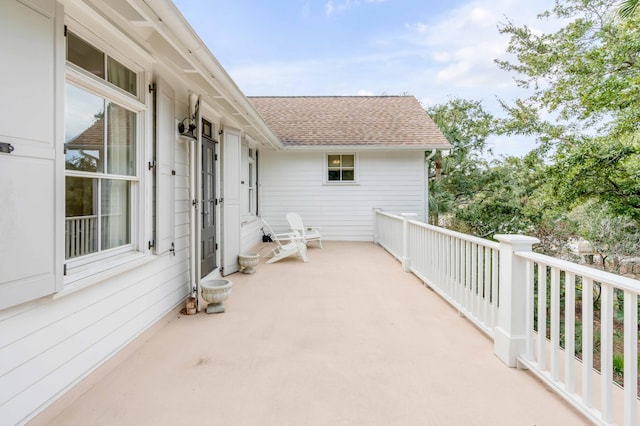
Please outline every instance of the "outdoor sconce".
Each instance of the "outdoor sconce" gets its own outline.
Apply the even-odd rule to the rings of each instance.
[[[191,117],[187,117],[179,122],[178,127],[178,131],[180,135],[194,139],[197,139],[194,133],[196,126]]]

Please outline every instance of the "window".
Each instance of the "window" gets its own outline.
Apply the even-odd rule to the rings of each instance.
[[[257,199],[256,195],[257,193],[256,186],[257,182],[256,175],[256,168],[257,160],[256,155],[257,153],[255,149],[249,147],[248,162],[248,182],[249,204],[249,215],[257,215]]]
[[[67,49],[66,53],[68,61],[96,76],[135,96],[137,95],[137,74],[120,63],[84,41],[71,32],[67,32]]]
[[[242,146],[242,174],[241,179],[243,195],[242,196],[242,210],[245,218],[258,215],[258,152],[255,146],[251,144],[247,141],[243,141]]]
[[[67,41],[67,60],[99,78],[106,75],[108,84],[68,73],[65,95],[65,259],[73,259],[119,248],[131,249],[135,227],[133,220],[134,202],[137,193],[138,175],[137,157],[138,115],[143,106],[134,98],[129,102],[116,102],[109,97],[123,99],[111,84],[133,95],[137,92],[137,75],[100,51],[69,33]],[[80,80],[83,84],[74,84]]]
[[[355,182],[355,154],[327,154],[327,182]]]

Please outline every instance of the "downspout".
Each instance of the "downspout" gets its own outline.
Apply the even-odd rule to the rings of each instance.
[[[430,160],[437,154],[437,149],[433,149],[429,155],[425,150],[425,174],[426,172],[425,181],[425,223],[429,224],[429,182]]]
[[[199,106],[195,114],[197,122],[197,139],[193,142],[195,143],[192,158],[193,186],[192,190],[193,194],[194,207],[192,210],[193,215],[192,226],[192,236],[193,240],[192,249],[192,270],[196,291],[196,297],[198,301],[198,313],[201,309],[200,291],[201,271],[200,252],[201,248],[202,212],[203,205],[202,194],[202,115],[200,105],[202,105],[201,95],[198,95],[197,102]]]
[[[192,204],[190,212],[190,278],[192,285],[192,297],[196,297],[196,307],[198,313],[201,309],[201,304],[199,294],[200,275],[198,250],[200,237],[199,211],[202,204],[198,197],[200,193],[201,168],[201,147],[202,121],[200,112],[201,98],[198,94],[196,100],[193,93],[189,98],[189,115],[193,114],[192,109],[195,109],[194,119],[196,120],[196,139],[190,139],[188,158],[189,158],[190,191],[189,198]],[[197,109],[194,105],[198,105]]]
[[[200,312],[200,301],[198,295],[198,287],[196,265],[196,223],[198,207],[195,173],[196,167],[195,163],[196,157],[197,145],[198,141],[190,138],[188,145],[188,151],[187,155],[189,160],[189,199],[191,203],[189,218],[190,258],[189,263],[191,290],[191,297],[195,297],[196,301],[196,311]]]

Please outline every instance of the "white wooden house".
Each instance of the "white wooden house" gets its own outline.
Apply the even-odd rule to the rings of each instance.
[[[324,226],[327,239],[371,239],[372,207],[424,214],[424,151],[449,146],[435,129],[415,135],[412,142],[401,136],[403,121],[379,114],[376,127],[357,129],[365,136],[348,140],[328,139],[325,133],[321,142],[289,141],[269,112],[266,98],[247,99],[169,0],[0,0],[0,223],[0,424],[25,423],[195,292],[201,278],[210,274],[237,272],[237,256],[261,240],[259,214],[283,227],[286,210],[298,210],[307,222]],[[383,113],[386,102],[418,102],[411,98],[367,98]],[[360,102],[354,98],[322,98],[328,111],[338,102]],[[301,114],[295,121],[311,123],[311,118]],[[422,111],[427,126],[434,125]]]
[[[251,97],[250,100],[284,145],[284,150],[261,152],[260,213],[278,228],[286,229],[285,215],[289,210],[300,213],[307,225],[320,227],[324,238],[330,240],[371,241],[373,236],[373,209],[377,208],[394,213],[415,213],[420,220],[424,220],[427,195],[427,157],[435,150],[452,148],[414,96],[329,96],[325,97]]]

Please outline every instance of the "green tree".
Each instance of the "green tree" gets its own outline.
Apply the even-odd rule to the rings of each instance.
[[[627,18],[633,15],[637,10],[640,5],[640,0],[626,0],[621,2],[619,9],[619,13],[623,18]]]
[[[508,52],[515,55],[516,61],[496,61],[501,68],[515,74],[517,84],[530,90],[531,95],[510,105],[502,103],[510,117],[501,122],[501,131],[506,134],[522,134],[536,136],[540,142],[540,151],[547,155],[546,161],[555,165],[548,169],[548,180],[553,189],[552,195],[568,210],[589,200],[595,200],[611,208],[612,212],[627,215],[640,222],[640,146],[638,140],[638,124],[640,120],[640,18],[636,12],[623,20],[618,19],[616,5],[609,0],[558,0],[552,11],[545,12],[539,16],[546,19],[555,18],[569,23],[554,33],[540,34],[527,27],[519,27],[510,21],[500,27],[500,32],[510,36]]]
[[[451,213],[454,209],[467,204],[473,199],[475,193],[481,188],[480,183],[482,174],[488,169],[488,163],[484,157],[490,153],[487,143],[487,138],[493,132],[494,118],[483,107],[481,102],[455,98],[446,103],[427,108],[428,113],[453,147],[451,151],[445,154],[438,152],[430,164],[430,223],[439,224],[441,215]]]
[[[628,216],[620,215],[612,215],[605,206],[592,202],[584,204],[572,211],[571,215],[579,225],[577,232],[582,237],[590,242],[594,252],[599,255],[601,268],[619,274],[622,261],[625,257],[637,255],[640,248],[640,228],[635,220]]]

